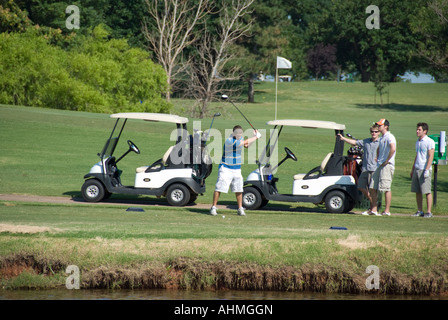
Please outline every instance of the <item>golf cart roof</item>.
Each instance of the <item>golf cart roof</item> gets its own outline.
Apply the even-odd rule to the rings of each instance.
[[[345,130],[345,127],[346,128],[344,124],[339,124],[334,122],[326,121],[311,120],[291,119],[288,119],[284,120],[275,120],[269,121],[265,124],[269,125],[278,126],[278,125],[283,126],[294,126],[306,128],[315,128],[313,129],[320,128],[324,129]]]
[[[189,122],[188,118],[181,117],[176,115],[157,113],[134,113],[130,112],[132,113],[121,113],[113,114],[109,117],[114,118],[118,118],[135,119],[148,121],[161,122],[166,122],[180,124],[184,124]]]

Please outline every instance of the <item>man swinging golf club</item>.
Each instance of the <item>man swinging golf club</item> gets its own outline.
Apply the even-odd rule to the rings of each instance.
[[[241,155],[243,147],[247,148],[262,135],[256,130],[254,130],[254,136],[243,141],[243,130],[241,126],[238,125],[233,128],[233,131],[229,138],[224,143],[222,160],[219,166],[218,176],[213,197],[213,204],[210,210],[211,215],[216,216],[217,212],[216,208],[221,192],[227,193],[230,186],[236,196],[238,207],[238,215],[245,216],[245,212],[242,206],[243,180],[241,172]]]

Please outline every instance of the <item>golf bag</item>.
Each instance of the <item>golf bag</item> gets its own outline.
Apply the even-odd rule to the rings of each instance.
[[[363,150],[361,147],[355,146],[357,147],[351,147],[348,151],[348,157],[347,155],[346,160],[344,163],[343,170],[343,174],[346,175],[352,175],[354,178],[357,185],[358,183],[358,179],[361,173],[362,169],[362,160]]]

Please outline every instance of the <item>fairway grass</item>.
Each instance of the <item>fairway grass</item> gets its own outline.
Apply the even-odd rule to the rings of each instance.
[[[275,290],[365,293],[422,294],[442,294],[447,292],[448,246],[448,166],[439,166],[437,206],[433,209],[434,219],[410,217],[416,210],[415,195],[410,192],[410,171],[415,156],[416,122],[427,121],[432,135],[448,128],[448,84],[429,85],[401,83],[391,84],[383,106],[378,106],[379,96],[375,98],[373,85],[359,83],[305,82],[300,83],[280,83],[278,94],[278,119],[292,118],[333,121],[345,124],[349,133],[358,138],[367,138],[369,125],[381,118],[389,119],[398,144],[395,175],[392,187],[393,197],[390,217],[362,216],[358,214],[327,214],[313,204],[296,203],[270,203],[266,210],[248,211],[246,217],[237,216],[235,210],[222,209],[216,217],[209,216],[207,206],[179,208],[145,205],[145,212],[127,212],[127,205],[95,204],[60,204],[0,201],[0,288],[65,288],[66,267],[73,264],[80,268],[83,288],[158,288]],[[0,106],[0,194],[73,197],[79,199],[83,177],[99,159],[96,154],[100,152],[114,124],[109,115],[14,106]],[[298,162],[286,161],[279,169],[279,192],[290,193],[292,188],[292,176],[315,167],[334,146],[334,131],[285,128],[279,142],[279,159],[284,156],[283,148],[288,147],[297,155]],[[174,142],[169,140],[173,125],[130,120],[115,153],[121,156],[127,149],[126,140],[131,139],[143,152],[139,155],[131,153],[119,164],[124,185],[133,185],[136,167],[150,164],[159,159]],[[256,84],[256,104],[236,103],[257,129],[269,129],[265,123],[274,118],[275,85],[268,83]],[[211,114],[219,110],[223,115],[215,120],[213,127],[223,133],[237,123],[247,127],[240,114],[229,104],[217,102],[212,104]],[[377,266],[380,271],[380,290],[366,289],[367,266]],[[206,183],[207,192],[195,202],[210,205],[217,175],[217,163]],[[175,99],[173,113],[186,117],[193,102]],[[220,204],[235,204],[234,194],[222,194]],[[243,177],[256,168],[256,164],[244,164]],[[209,129],[211,118],[200,121],[202,129]],[[152,197],[137,197],[139,201],[165,201]],[[114,200],[136,199],[128,196],[113,195]],[[329,227],[344,227],[348,230],[336,230]],[[194,119],[190,119],[189,130],[193,128]],[[354,208],[359,213],[367,208]]]
[[[2,152],[0,156],[0,193],[7,194],[12,193],[57,196],[80,197],[83,177],[98,160],[97,153],[101,151],[115,122],[108,115],[47,109],[10,106],[0,106],[0,143]],[[397,213],[412,213],[416,211],[415,194],[410,192],[410,172],[415,156],[416,122],[428,121],[431,135],[447,129],[448,119],[448,84],[417,84],[399,83],[389,85],[389,107],[374,105],[374,88],[372,84],[356,83],[352,84],[327,82],[279,83],[278,119],[292,118],[334,121],[347,125],[346,132],[360,139],[367,138],[370,125],[381,118],[388,118],[391,123],[391,132],[396,136],[397,142],[396,168],[392,187],[393,197],[391,211]],[[285,156],[284,147],[289,147],[296,155],[299,161],[288,160],[278,169],[278,192],[288,194],[292,192],[293,175],[306,172],[320,164],[322,160],[334,147],[334,131],[321,129],[284,128],[278,146],[280,160]],[[118,166],[123,171],[122,180],[124,185],[134,185],[135,168],[152,163],[159,159],[174,142],[169,137],[175,126],[170,124],[129,121],[116,151],[117,156],[123,154],[127,149],[126,140],[130,139],[141,149],[141,155],[130,153]],[[266,121],[274,119],[275,85],[268,83],[256,84],[256,104],[240,104],[240,108],[257,128],[269,131]],[[211,105],[211,112],[220,111],[223,115],[214,121],[213,127],[223,134],[236,124],[246,125],[240,114],[228,103],[218,102]],[[437,205],[432,212],[436,215],[448,215],[448,166],[439,166],[438,174]],[[197,199],[197,203],[211,203],[214,186],[217,176],[217,163],[206,182],[207,192]],[[193,103],[187,100],[175,100],[173,113],[188,117],[187,111]],[[189,130],[199,126],[203,131],[209,128],[212,119],[190,119]],[[242,169],[244,178],[256,168],[256,164],[245,164]],[[235,201],[234,194],[222,194],[221,201]],[[315,205],[287,203],[286,206],[313,208]],[[219,142],[212,144],[220,153],[222,146]],[[250,158],[246,150],[245,159]],[[115,198],[124,197],[115,194]],[[367,208],[358,208],[363,211]]]

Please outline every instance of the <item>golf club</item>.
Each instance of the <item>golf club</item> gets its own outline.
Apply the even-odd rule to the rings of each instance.
[[[221,116],[221,113],[218,112],[214,114],[210,127],[207,133],[204,134],[205,138],[205,142],[207,142],[210,134],[210,131],[213,125],[213,123],[215,119],[215,117],[217,117]]]
[[[209,132],[211,128],[212,128],[214,120],[215,120],[215,117],[217,117],[221,116],[221,113],[217,112],[219,113],[215,113],[212,120],[209,130]]]
[[[221,98],[222,100],[226,100],[230,102],[239,112],[244,118],[253,129],[256,130],[256,129],[245,116],[235,104],[231,101],[227,95],[222,95]]]

